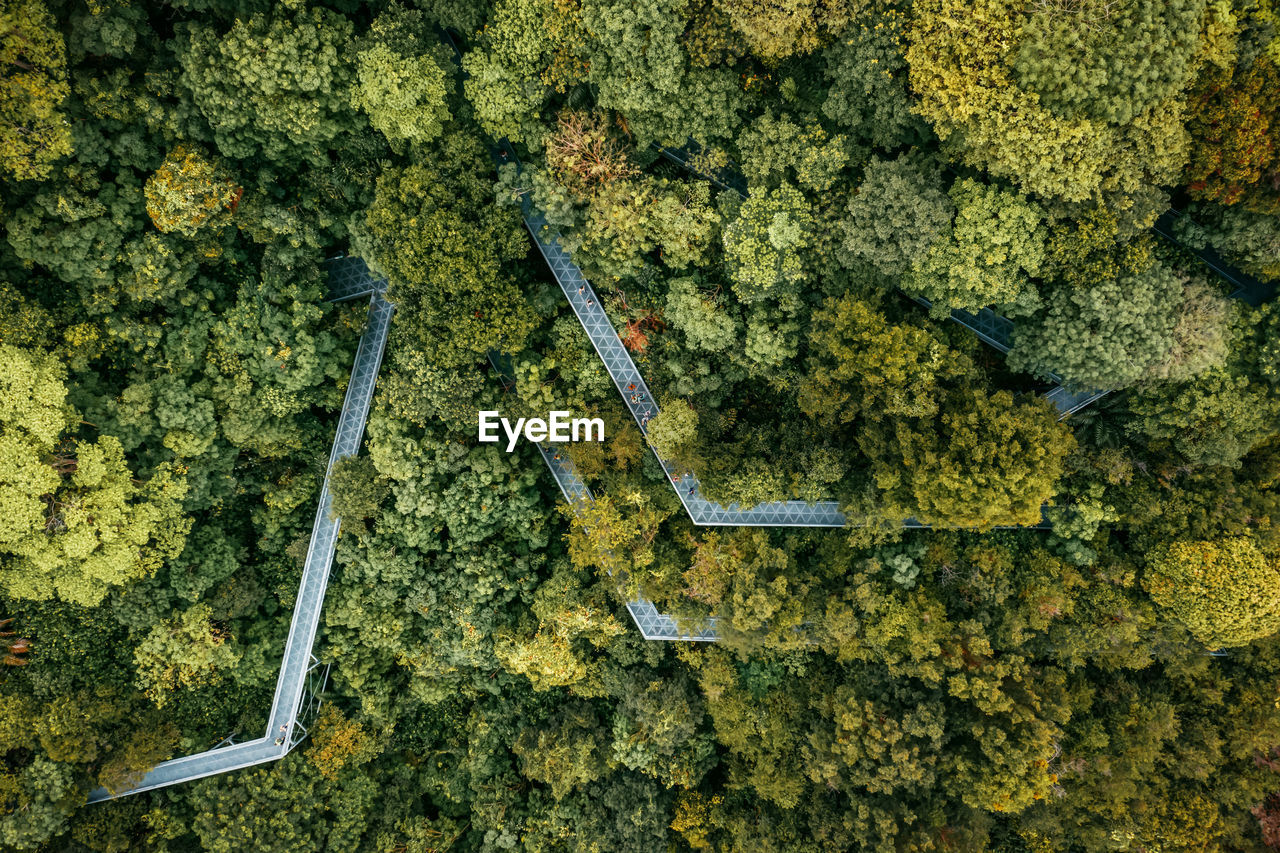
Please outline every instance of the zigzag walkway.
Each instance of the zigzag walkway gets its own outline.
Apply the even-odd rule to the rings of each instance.
[[[331,498],[329,479],[335,462],[358,452],[395,307],[381,296],[387,282],[373,278],[359,258],[343,258],[330,263],[331,302],[370,296],[368,325],[360,340],[328,463],[265,734],[253,740],[232,744],[230,738],[211,750],[158,763],[134,786],[114,793],[102,788],[90,792],[88,802],[97,802],[278,760],[294,748],[308,733],[302,719],[313,719],[328,671],[312,653],[341,521],[330,517]]]
[[[682,630],[674,618],[659,611],[652,601],[640,596],[627,602],[626,607],[645,640],[718,641],[714,616],[697,631]],[[566,501],[579,517],[594,499],[588,487],[575,470],[566,446],[547,440],[536,445]],[[503,364],[504,356],[490,352],[490,361],[509,391],[514,383]]]
[[[602,307],[599,298],[540,213],[526,196],[521,202],[525,224],[635,421],[646,435],[648,421],[660,411],[651,392]],[[698,481],[691,475],[678,475],[674,466],[656,455],[693,524],[701,526],[842,527],[851,524],[834,500],[809,504],[802,501],[780,501],[743,508],[736,504],[725,507],[701,497]],[[719,639],[714,617],[694,631],[684,630],[672,616],[659,612],[651,600],[640,597],[627,603],[628,610],[646,640],[715,642]],[[593,499],[589,489],[573,469],[566,451],[548,441],[537,446],[566,500],[578,514]],[[908,518],[902,526],[924,530],[930,526]],[[498,158],[518,163],[509,146]],[[1052,527],[1046,519],[1034,527],[1042,530]]]
[[[969,329],[982,341],[1005,354],[1011,349],[1013,322],[988,308],[984,308],[975,313],[960,309],[953,309],[948,318]],[[687,147],[680,149],[658,148],[662,155],[683,168],[723,189],[734,192],[744,198],[748,195],[747,182],[739,172],[726,169],[718,176],[706,174],[693,166],[690,161],[690,154]],[[1048,378],[1059,384],[1043,395],[1060,411],[1059,420],[1064,419],[1108,394],[1109,390],[1087,390],[1071,392],[1063,385],[1059,376],[1051,373]],[[912,300],[926,308],[932,308],[932,302],[924,297],[910,296]]]
[[[660,411],[647,384],[625,348],[592,287],[560,243],[559,234],[552,229],[527,196],[522,201],[522,212],[525,224],[620,394],[623,402],[643,433],[647,434],[648,421]],[[680,474],[674,464],[657,457],[694,525],[707,526],[845,527],[851,524],[835,501],[823,501],[811,504],[803,501],[777,501],[744,508],[735,503],[726,507],[702,497],[697,479],[689,474]],[[519,164],[509,146],[505,146],[498,155],[500,160]],[[911,518],[903,522],[904,527],[924,529],[930,527]],[[1048,528],[1047,521],[1036,527]]]

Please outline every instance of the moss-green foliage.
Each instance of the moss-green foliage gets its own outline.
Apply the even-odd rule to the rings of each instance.
[[[24,180],[46,178],[57,158],[72,153],[70,126],[62,108],[69,91],[64,40],[44,3],[39,0],[7,0],[0,8],[0,66],[5,69],[0,87],[0,169],[6,177]]]
[[[890,8],[864,16],[859,16],[823,54],[825,62],[824,70],[829,86],[821,111],[827,118],[881,148],[893,148],[902,142],[927,133],[927,126],[911,112],[907,89],[907,65],[903,55],[906,47],[904,36],[905,16],[900,9]]]
[[[846,297],[838,301],[830,299],[814,317],[810,340],[812,359],[799,390],[800,408],[821,424],[847,423],[860,416],[872,421],[888,417],[931,417],[937,413],[943,382],[964,372],[963,360],[922,329],[887,323],[885,316],[861,301]]]
[[[966,179],[954,184],[948,194],[956,210],[949,240],[934,242],[925,256],[915,261],[902,284],[908,292],[925,296],[935,305],[935,313],[943,315],[956,308],[974,311],[993,304],[1000,306],[1004,314],[1027,314],[1040,302],[1029,279],[1040,275],[1044,257],[1045,230],[1042,226],[1043,210],[1025,196]]]
[[[1183,288],[1176,273],[1161,264],[1154,264],[1145,271],[1098,283],[1088,288],[1058,288],[1050,297],[1044,314],[1019,326],[1009,359],[1010,367],[1041,372],[1052,371],[1076,388],[1125,388],[1153,375],[1171,354]]]
[[[342,55],[354,30],[347,18],[323,8],[308,9],[303,2],[280,3],[270,14],[259,14],[237,21],[227,32],[206,24],[190,24],[178,52],[183,82],[211,127],[219,149],[228,156],[244,157],[259,153],[272,161],[300,157],[316,163],[337,134],[354,126],[349,105],[352,68],[348,58]]]
[[[1215,0],[776,0],[425,0],[408,5],[278,0],[0,2],[0,849],[19,851],[815,851],[1242,851],[1276,844],[1280,586],[1280,313],[1228,298],[1236,286],[1150,228],[1174,200],[1159,229],[1261,280],[1276,272],[1276,3]],[[358,254],[387,278],[395,316],[359,454],[337,465],[328,483],[342,525],[313,654],[332,666],[320,719],[303,718],[309,740],[279,762],[105,805],[84,805],[91,788],[123,789],[163,759],[262,734],[367,300],[326,303],[324,258]],[[519,220],[524,201],[541,209],[662,407],[643,435]],[[596,501],[570,508],[535,449],[477,443],[477,410],[519,418],[560,410],[605,420],[605,440],[551,450],[583,477]],[[851,522],[845,529],[695,527],[670,484],[689,471],[712,502],[836,501]],[[641,595],[689,632],[715,623],[719,644],[644,641],[624,605]],[[991,304],[1015,322],[1008,359],[944,315]],[[1055,376],[1072,387],[1124,387],[1066,420],[1042,399]],[[487,144],[505,136],[522,164],[496,167]]]
[[[223,630],[219,629],[210,622],[211,611],[207,605],[201,604],[188,609],[177,620],[156,625],[133,652],[138,668],[139,687],[161,708],[169,701],[171,693],[177,690],[217,683],[223,676],[222,670],[233,668],[240,655]]]
[[[947,238],[956,208],[943,190],[936,167],[905,154],[893,160],[872,159],[866,168],[862,182],[848,202],[848,217],[839,224],[843,235],[842,249],[851,258],[869,263],[886,276],[903,276],[916,264],[923,261],[934,244]]]
[[[1190,83],[1196,40],[1191,38],[1204,8],[1204,0],[1185,0],[1179,3],[1135,2],[1117,8],[1104,3],[1044,4],[1024,15],[1021,6],[1000,0],[965,5],[948,0],[913,4],[907,56],[912,86],[921,96],[917,111],[930,122],[953,156],[1045,196],[1080,202],[1100,192],[1114,197],[1122,208],[1149,177],[1168,184],[1177,176],[1188,156],[1182,95]]]
[[[737,143],[742,155],[742,169],[752,186],[758,189],[775,186],[785,181],[810,190],[825,190],[831,187],[845,165],[847,158],[847,139],[839,134],[831,138],[815,121],[802,126],[786,116],[779,118],[767,113],[740,133]]]
[[[98,605],[111,589],[140,579],[180,552],[191,521],[183,515],[180,502],[187,488],[171,465],[159,470],[145,483],[132,477],[118,439],[107,435],[92,441],[63,439],[76,417],[66,403],[65,368],[52,359],[4,345],[0,350],[3,367],[0,422],[3,463],[4,522],[0,542],[4,555],[0,570],[0,586],[13,598],[42,600],[54,597],[85,606]]]
[[[784,184],[777,189],[752,197],[743,204],[736,219],[724,229],[725,259],[738,297],[748,303],[768,298],[784,298],[794,293],[804,276],[800,253],[811,241],[812,216],[804,196],[792,186]]]
[[[445,105],[444,74],[429,56],[406,58],[384,45],[376,44],[359,54],[356,85],[353,91],[353,104],[365,110],[372,125],[391,141],[427,142],[438,136],[449,114]]]
[[[333,497],[331,514],[336,518],[344,519],[348,526],[358,525],[365,519],[376,516],[383,504],[391,494],[390,482],[379,475],[371,460],[366,456],[344,457],[335,465],[330,473],[329,487]]]
[[[1179,541],[1160,546],[1150,557],[1144,576],[1144,586],[1160,606],[1187,626],[1196,639],[1212,648],[1239,646],[1280,631],[1280,568],[1275,557],[1266,555],[1249,538],[1235,537],[1217,541]]]
[[[687,402],[677,399],[664,400],[661,411],[651,419],[647,427],[647,440],[659,457],[683,466],[692,466],[697,459],[698,414]]]
[[[1043,400],[1016,400],[1007,392],[959,391],[948,395],[937,415],[922,422],[891,421],[865,432],[861,440],[872,461],[876,486],[882,490],[886,514],[899,518],[912,514],[927,524],[987,529],[996,524],[1034,525],[1040,521],[1042,504],[1056,494],[1066,458],[1075,443],[1068,428],[1057,420],[1055,410]]]

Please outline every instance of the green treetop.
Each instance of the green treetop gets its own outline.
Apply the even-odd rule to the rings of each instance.
[[[928,253],[917,261],[903,283],[904,290],[925,296],[934,303],[934,313],[946,316],[954,307],[974,311],[993,304],[1001,305],[1004,313],[1024,313],[1038,305],[1038,298],[1029,278],[1039,275],[1044,256],[1045,232],[1041,207],[1021,194],[963,178],[951,188],[949,195],[957,210],[949,238],[934,242]]]
[[[735,282],[734,290],[743,301],[752,302],[769,297],[783,297],[794,293],[797,285],[805,275],[800,253],[811,241],[812,216],[806,198],[792,186],[784,184],[774,191],[751,196],[742,206],[737,219],[723,229],[726,261]]]
[[[182,513],[183,483],[169,466],[161,468],[145,483],[133,477],[118,439],[106,435],[93,442],[62,437],[75,417],[65,402],[62,366],[51,358],[0,344],[0,499],[4,506],[0,523],[0,585],[13,597],[42,600],[54,597],[84,605],[96,605],[112,588],[144,576],[181,551],[190,522]]]
[[[66,63],[66,49],[56,22],[40,0],[3,0],[0,4],[0,173],[19,180],[47,178],[54,162],[72,152],[71,128],[60,108],[70,92]]]
[[[422,13],[394,7],[374,20],[357,57],[356,81],[352,89],[352,106],[366,111],[371,125],[393,143],[426,143],[439,136],[450,115],[446,102],[447,92],[445,73],[428,53],[430,43],[425,35],[426,26]]]
[[[1248,537],[1234,537],[1216,541],[1194,540],[1172,542],[1158,546],[1149,561],[1143,583],[1157,603],[1173,616],[1183,622],[1197,639],[1212,648],[1244,645],[1280,631],[1280,564],[1275,555],[1267,555]]]
[[[225,34],[204,23],[189,24],[177,54],[183,70],[182,80],[212,128],[219,150],[231,157],[247,157],[259,153],[272,160],[284,161],[301,156],[315,162],[338,134],[355,126],[350,105],[351,66],[343,54],[353,33],[353,25],[340,14],[324,8],[306,8],[300,0],[286,0],[269,16],[260,13],[237,21]]]
[[[936,169],[916,156],[903,155],[894,160],[873,159],[866,167],[862,182],[848,203],[848,216],[839,226],[843,236],[842,248],[850,259],[865,261],[886,276],[897,277],[907,274],[913,265],[924,260],[933,245],[947,237],[955,210],[954,204],[944,191]]]

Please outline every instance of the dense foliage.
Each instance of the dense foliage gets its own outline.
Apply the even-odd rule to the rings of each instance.
[[[578,853],[930,851],[1073,853],[1280,850],[1280,309],[1267,302],[1280,272],[1280,13],[1273,0],[422,0],[412,3],[299,0],[0,0],[0,849],[19,851],[574,851]],[[395,315],[362,450],[329,479],[342,530],[314,654],[333,665],[324,705],[305,741],[279,762],[92,806],[90,789],[125,790],[155,763],[263,731],[365,304],[326,302],[325,258],[357,254],[388,279]],[[536,205],[581,268],[663,409],[640,432],[521,222],[522,205]],[[477,411],[544,417],[551,408],[604,419],[607,440],[564,450],[597,499],[575,516],[533,448],[477,443]],[[694,527],[651,448],[721,504],[836,499],[852,523],[845,529]],[[624,604],[641,594],[691,628],[715,616],[719,644],[644,641]],[[1008,357],[947,316],[989,308],[1014,322]],[[1056,384],[1111,394],[1067,419],[1044,397]],[[506,138],[521,162],[495,163],[493,143]]]

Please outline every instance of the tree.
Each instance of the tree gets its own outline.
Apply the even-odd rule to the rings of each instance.
[[[626,580],[630,591],[637,593],[639,581],[656,559],[655,542],[661,524],[670,514],[670,510],[653,506],[647,495],[634,493],[617,500],[608,495],[600,495],[573,516],[568,540],[570,556],[575,566],[583,568],[598,567],[603,575]]]
[[[160,466],[145,483],[132,476],[118,438],[103,435],[93,442],[62,437],[73,416],[66,405],[63,367],[53,359],[0,344],[0,473],[5,511],[0,530],[0,583],[11,596],[39,600],[53,597],[90,606],[99,603],[111,589],[150,574],[167,559],[181,552],[191,521],[181,511],[186,485],[173,466]]]
[[[1059,3],[1042,3],[1023,16],[1014,0],[984,0],[976,5],[950,0],[929,0],[913,4],[907,56],[912,88],[921,96],[916,111],[932,124],[947,151],[962,161],[1019,184],[1030,193],[1081,202],[1102,191],[1124,209],[1145,182],[1170,184],[1186,162],[1187,150],[1182,92],[1190,82],[1197,40],[1184,35],[1198,30],[1203,0],[1162,3],[1152,0],[1128,4],[1117,10],[1100,3],[1081,3],[1063,10]]]
[[[844,0],[785,0],[781,2],[767,3],[760,0],[717,0],[719,6],[738,31],[752,52],[768,63],[774,64],[794,54],[808,53],[844,28],[850,17],[850,10]]]
[[[528,2],[504,0],[496,4],[476,48],[464,54],[461,65],[466,76],[463,85],[468,101],[473,105],[480,127],[491,136],[539,148],[545,132],[538,120],[540,109],[551,87],[539,75],[548,64],[547,22],[556,14],[551,0]]]
[[[696,467],[699,460],[698,443],[698,414],[690,404],[679,398],[668,398],[663,400],[661,411],[650,420],[647,429],[647,438],[650,445],[660,458],[681,468],[688,469]]]
[[[96,169],[80,167],[68,168],[64,179],[55,185],[46,185],[19,209],[9,212],[5,225],[7,242],[20,259],[38,264],[65,282],[77,286],[83,311],[91,315],[105,314],[114,309],[117,301],[112,292],[116,277],[116,261],[128,236],[137,231],[146,219],[142,183],[130,170],[123,170],[112,179],[103,179]]]
[[[843,250],[854,259],[869,263],[884,275],[896,278],[907,274],[916,263],[924,259],[933,245],[948,236],[955,209],[936,174],[918,157],[905,154],[893,160],[873,158],[866,168],[862,182],[848,204],[849,217],[840,223]]]
[[[437,143],[426,164],[385,169],[378,179],[373,204],[352,224],[354,240],[361,256],[390,279],[388,298],[397,305],[400,328],[408,328],[416,345],[440,366],[462,364],[484,357],[489,349],[516,351],[533,326],[531,312],[515,281],[500,267],[504,262],[525,256],[526,238],[514,211],[491,204],[492,182],[482,178],[485,152],[471,135],[452,134]]]
[[[593,708],[584,701],[564,703],[550,719],[539,723],[531,721],[524,724],[511,748],[519,758],[522,775],[548,785],[555,800],[562,799],[575,788],[601,778],[608,771],[610,763],[606,751],[608,735]]]
[[[206,604],[198,604],[189,608],[178,617],[155,626],[133,651],[138,670],[138,686],[150,697],[157,707],[163,707],[176,691],[217,684],[222,680],[224,671],[233,668],[243,654],[230,641],[229,632],[212,624],[210,607]]]
[[[104,763],[98,778],[98,783],[113,793],[119,793],[138,785],[149,771],[158,763],[172,757],[180,742],[180,732],[172,722],[167,721],[151,726],[144,726],[130,735],[126,741],[113,752],[109,760]]]
[[[1244,69],[1208,68],[1191,94],[1188,126],[1193,142],[1185,176],[1188,190],[1193,198],[1229,205],[1243,202],[1248,206],[1260,206],[1264,211],[1276,202],[1263,183],[1264,177],[1280,169],[1280,73],[1270,57],[1263,56]]]
[[[630,161],[626,149],[615,130],[611,128],[607,116],[598,111],[590,112],[565,110],[559,114],[555,133],[547,139],[545,156],[549,173],[557,183],[563,186],[579,199],[589,199],[611,184],[637,177],[639,171]]]
[[[193,238],[202,228],[214,229],[228,222],[243,192],[231,178],[229,174],[216,160],[211,161],[197,149],[178,144],[169,152],[161,166],[149,177],[144,187],[148,215],[160,232],[175,232]]]
[[[947,349],[927,331],[907,325],[889,323],[884,315],[856,297],[846,296],[836,300],[830,298],[811,320],[809,365],[798,392],[800,409],[827,427],[849,423],[859,416],[871,420],[899,417],[931,417],[936,414],[942,394],[940,381],[965,373],[965,360]]]
[[[682,43],[687,24],[685,0],[587,0],[580,5],[581,31],[587,36],[581,52],[587,62],[586,79],[594,87],[598,106],[621,113],[639,145],[683,145],[690,137],[704,144],[726,141],[734,136],[746,105],[738,74],[729,68],[692,68]]]
[[[798,284],[805,276],[800,252],[810,243],[812,218],[806,199],[799,191],[785,183],[778,189],[752,196],[742,206],[737,218],[724,229],[724,241],[726,264],[734,281],[734,290],[744,302],[755,302],[769,297],[782,298],[795,293]]]
[[[927,254],[917,259],[901,284],[905,291],[922,295],[932,301],[934,314],[947,316],[954,307],[974,311],[995,303],[1004,314],[1028,313],[1039,305],[1039,299],[1029,279],[1039,276],[1044,258],[1045,231],[1042,225],[1043,208],[1020,194],[962,178],[948,192],[956,211],[949,239],[943,238],[932,243]]]
[[[938,784],[938,758],[947,751],[941,748],[945,738],[945,708],[938,702],[918,701],[904,709],[896,702],[890,707],[843,684],[831,695],[822,697],[822,720],[815,723],[805,750],[806,773],[815,783],[840,788],[855,796],[880,793],[901,796]]]
[[[1276,432],[1276,420],[1280,415],[1280,397],[1265,385],[1229,369],[1217,368],[1190,381],[1139,389],[1131,396],[1130,408],[1136,418],[1126,427],[1133,434],[1142,436],[1155,448],[1166,442],[1190,462],[1200,465],[1238,465],[1241,458]]]
[[[6,175],[19,180],[42,180],[48,177],[55,161],[72,153],[71,127],[60,108],[70,92],[65,44],[54,19],[41,0],[6,0],[0,7],[0,127],[0,167]]]
[[[684,334],[688,346],[702,351],[714,353],[725,352],[742,337],[741,323],[723,305],[724,297],[716,294],[708,295],[699,289],[697,280],[690,277],[681,277],[669,281],[664,316],[670,327],[677,329]]]
[[[211,401],[184,403],[194,397],[190,388],[182,383],[167,383],[170,393],[158,395],[155,414],[173,427],[212,439],[215,402],[218,408],[217,429],[236,446],[250,448],[265,456],[282,457],[302,443],[299,426],[312,406],[338,407],[341,397],[333,383],[349,376],[350,351],[335,333],[322,325],[327,310],[314,299],[321,291],[316,277],[297,270],[287,281],[271,276],[244,279],[236,291],[236,302],[226,308],[210,330],[209,369]],[[180,434],[173,436],[176,451],[185,456],[197,447]],[[155,384],[166,385],[163,377]]]
[[[329,487],[333,497],[331,513],[336,518],[343,518],[348,526],[359,526],[364,519],[375,517],[391,492],[390,481],[379,475],[371,459],[365,456],[351,456],[340,459],[334,466],[330,474]]]
[[[1177,322],[1172,331],[1172,345],[1164,360],[1153,368],[1150,375],[1153,379],[1165,381],[1184,381],[1200,376],[1213,369],[1222,366],[1227,361],[1238,305],[1218,293],[1216,289],[1198,281],[1189,281],[1184,284]]]
[[[336,705],[327,702],[321,710],[315,724],[305,756],[322,777],[330,781],[337,781],[343,773],[350,774],[375,757],[379,751],[378,741],[357,722],[348,718]]]
[[[830,137],[817,122],[810,120],[802,125],[786,115],[779,117],[771,113],[765,113],[743,129],[737,140],[739,149],[742,153],[741,167],[751,186],[757,190],[775,187],[784,182],[819,191],[830,188],[843,169],[848,159],[846,138],[842,135]]]
[[[615,688],[618,698],[617,710],[613,718],[611,761],[656,779],[668,787],[695,788],[714,761],[714,741],[704,726],[704,704],[687,677],[646,678],[643,671],[622,680]]]
[[[1171,356],[1184,283],[1176,272],[1157,262],[1140,273],[1127,275],[1086,288],[1059,288],[1049,295],[1046,313],[1018,325],[1007,363],[1012,369],[1058,374],[1071,388],[1123,388],[1154,376]]]
[[[428,53],[430,43],[425,35],[426,25],[421,12],[393,7],[375,19],[356,58],[356,77],[351,93],[352,107],[365,110],[373,127],[394,144],[402,143],[419,144],[429,142],[439,136],[451,116],[446,103],[446,77],[444,72]]]
[[[1240,204],[1224,207],[1210,205],[1190,205],[1188,211],[1196,220],[1179,224],[1179,237],[1195,249],[1212,246],[1243,271],[1266,281],[1280,281],[1280,217],[1250,210],[1247,205]]]
[[[1280,568],[1275,557],[1264,554],[1249,537],[1229,537],[1218,541],[1184,540],[1159,545],[1149,558],[1142,583],[1156,602],[1171,615],[1183,622],[1198,640],[1211,648],[1244,645],[1280,631]]]
[[[892,518],[913,517],[933,526],[989,528],[998,524],[1034,525],[1041,521],[1041,505],[1056,493],[1065,462],[1075,443],[1069,427],[1057,420],[1056,410],[1042,398],[1015,399],[1007,390],[991,394],[978,390],[956,390],[947,395],[936,417],[923,423],[895,419],[862,431],[858,440],[872,461],[872,474],[882,496],[885,513]]]
[[[893,149],[903,142],[923,138],[928,132],[926,125],[912,113],[907,88],[907,65],[904,55],[905,48],[905,14],[895,7],[858,16],[833,44],[823,51],[824,73],[829,86],[822,107],[822,114],[858,140],[868,142],[878,148]]]
[[[355,127],[350,105],[351,67],[342,54],[353,33],[353,25],[338,13],[318,7],[309,9],[299,0],[286,0],[270,16],[260,13],[239,20],[224,34],[205,24],[188,24],[183,30],[177,56],[183,70],[181,81],[212,128],[218,148],[229,157],[247,157],[259,154],[271,160],[284,161],[299,157],[319,165],[325,162],[323,155],[338,134]]]

